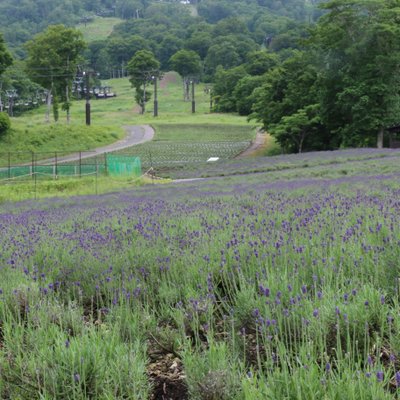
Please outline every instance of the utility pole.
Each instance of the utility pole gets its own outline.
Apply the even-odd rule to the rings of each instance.
[[[0,112],[3,112],[3,108],[2,97],[2,88],[3,82],[0,82]]]
[[[158,116],[158,106],[157,89],[157,75],[153,75],[152,77],[154,84],[154,107],[153,116],[156,117]]]
[[[6,90],[6,94],[8,98],[8,112],[11,117],[13,116],[13,112],[14,98],[18,97],[17,96],[17,93],[15,89],[10,89],[12,90]]]
[[[86,121],[86,125],[89,126],[91,125],[91,115],[90,94],[89,90],[90,90],[89,72],[85,72],[84,70],[83,75],[85,76],[86,80],[85,79],[86,85],[86,105],[85,109]]]
[[[195,104],[195,83],[194,79],[191,80],[192,88],[192,113],[195,113],[195,107],[196,109]]]

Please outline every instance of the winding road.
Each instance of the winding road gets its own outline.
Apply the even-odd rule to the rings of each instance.
[[[59,157],[57,159],[57,163],[62,162],[69,162],[76,161],[80,159],[89,158],[106,153],[120,150],[152,140],[154,136],[154,129],[149,125],[136,125],[134,126],[123,126],[127,134],[124,138],[116,142],[109,145],[82,152],[81,155],[77,153],[67,156]],[[55,162],[55,158],[40,161],[40,165],[50,164]]]

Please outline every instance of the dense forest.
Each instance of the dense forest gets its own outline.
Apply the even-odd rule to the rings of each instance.
[[[397,124],[400,101],[398,93],[400,46],[398,19],[400,15],[400,2],[381,0],[334,0],[318,4],[312,1],[292,0],[193,0],[189,3],[178,1],[118,0],[69,0],[59,1],[3,0],[0,6],[0,24],[6,46],[13,55],[14,63],[2,74],[0,90],[15,90],[20,97],[27,97],[43,89],[52,94],[56,104],[61,100],[64,109],[69,110],[68,84],[72,90],[83,65],[103,78],[110,78],[115,70],[127,72],[136,91],[136,101],[144,107],[143,99],[151,98],[140,83],[150,78],[145,76],[146,64],[163,71],[174,69],[185,79],[191,77],[212,83],[214,112],[236,112],[258,121],[271,133],[286,152],[328,149],[350,146],[383,146],[387,140],[386,129]],[[106,39],[84,43],[75,25],[89,21],[96,15],[121,18],[121,22]]]

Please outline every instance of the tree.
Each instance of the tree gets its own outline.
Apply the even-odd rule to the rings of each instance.
[[[26,63],[27,68],[27,72],[31,79],[39,84],[48,90],[48,111],[51,104],[51,98],[54,97],[53,109],[54,119],[58,120],[58,98],[63,102],[63,108],[67,113],[67,121],[69,121],[70,109],[69,95],[73,80],[76,74],[78,64],[81,59],[81,54],[86,46],[81,32],[73,28],[67,28],[62,25],[54,25],[47,28],[47,30],[37,35],[30,41],[26,45],[28,56]],[[46,116],[49,121],[49,110]]]
[[[321,122],[318,110],[319,104],[314,104],[298,110],[293,115],[285,116],[269,131],[277,140],[286,151],[298,151],[298,153],[302,153],[304,143],[308,136],[314,133],[317,136],[321,128]]]
[[[0,32],[0,76],[3,74],[7,67],[11,65],[13,61],[11,56],[6,47],[4,41],[2,34]]]
[[[252,107],[253,97],[252,95],[254,90],[262,85],[264,80],[263,76],[250,76],[246,75],[237,82],[233,91],[233,96],[235,100],[236,106],[236,111],[241,115],[249,115],[252,111]]]
[[[215,75],[213,90],[214,104],[215,102],[214,110],[220,112],[236,112],[236,98],[233,94],[237,84],[241,79],[247,75],[246,71],[243,65],[236,67],[225,71],[222,67],[217,68],[217,71]]]
[[[321,110],[323,121],[329,128],[340,136],[345,145],[371,145],[375,141],[378,147],[383,147],[383,135],[385,128],[397,122],[400,109],[400,95],[398,89],[400,82],[400,27],[398,22],[400,15],[400,9],[397,2],[378,0],[365,1],[361,0],[332,0],[322,6],[329,12],[322,17],[313,34],[312,43],[320,52],[320,84],[324,89],[321,93]]]
[[[4,112],[0,112],[0,138],[7,133],[11,126],[11,124],[9,116]]]
[[[247,73],[251,75],[261,75],[265,73],[274,67],[278,64],[278,58],[276,54],[265,51],[253,51],[247,54],[247,60],[245,66]]]
[[[184,100],[187,101],[189,100],[189,91],[190,79],[192,79],[196,76],[200,74],[201,70],[201,63],[200,56],[195,52],[191,50],[180,50],[170,57],[170,65],[173,70],[179,73],[183,80],[183,88]]]
[[[318,83],[318,71],[312,62],[314,55],[310,52],[295,51],[292,57],[263,75],[264,81],[260,87],[254,89],[251,98],[253,112],[250,116],[262,122],[264,129],[272,134],[286,151],[323,150],[337,147],[337,138],[328,131],[321,121],[319,98],[321,89]]]
[[[160,62],[155,57],[153,53],[147,50],[139,50],[128,63],[127,70],[130,76],[130,81],[135,90],[135,100],[140,105],[142,114],[144,114],[146,102],[150,100],[151,94],[146,89],[147,83],[153,79],[157,79],[159,75]]]

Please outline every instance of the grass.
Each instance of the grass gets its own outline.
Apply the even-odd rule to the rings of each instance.
[[[109,17],[105,18],[103,17],[95,16],[92,21],[85,24],[84,23],[78,24],[76,28],[82,32],[84,36],[84,38],[87,42],[91,42],[99,40],[105,40],[111,33],[115,25],[116,25],[124,21],[122,19]]]
[[[150,176],[144,176],[139,178],[98,176],[98,178],[93,173],[91,176],[73,177],[59,177],[56,179],[44,179],[39,175],[35,181],[35,178],[14,180],[9,181],[0,185],[0,203],[21,201],[29,199],[37,199],[53,197],[68,197],[75,196],[94,195],[126,190],[138,187],[142,185],[154,183],[165,183],[169,180],[152,180]]]
[[[155,128],[156,134],[154,141],[121,152],[142,157],[143,167],[172,165],[175,167],[189,164],[196,165],[211,157],[230,158],[244,150],[255,136],[255,126],[246,122],[245,118],[234,115],[226,115],[209,113],[209,94],[204,90],[206,85],[197,84],[196,113],[191,114],[191,104],[182,100],[182,89],[179,76],[175,73],[168,73],[159,90],[159,115],[156,119],[152,113],[152,102],[150,101],[145,114],[141,115],[133,100],[133,92],[128,79],[117,79],[106,82],[117,93],[117,97],[101,100],[91,100],[91,127],[85,126],[85,100],[74,101],[71,111],[71,122],[68,126],[65,121],[65,115],[61,113],[59,123],[44,124],[45,106],[12,120],[12,131],[0,141],[2,152],[0,156],[0,167],[23,162],[31,162],[33,152],[37,153],[35,158],[39,160],[48,158],[50,153],[58,152],[59,156],[68,152],[84,151],[105,145],[121,138],[124,133],[123,126],[130,125],[150,124]],[[21,152],[11,155],[10,161],[8,152]]]
[[[43,154],[37,154],[37,158],[49,158],[49,153],[59,152],[66,153],[78,151],[83,151],[106,145],[114,142],[124,137],[125,133],[121,127],[113,126],[89,126],[73,123],[69,125],[63,124],[44,124],[36,122],[37,115],[33,114],[31,122],[27,122],[28,115],[23,118],[17,118],[13,119],[12,130],[0,140],[1,149],[0,156],[0,166],[5,166],[8,162],[8,152],[14,153],[19,152],[19,154],[11,154],[11,164],[31,161],[31,152]]]

